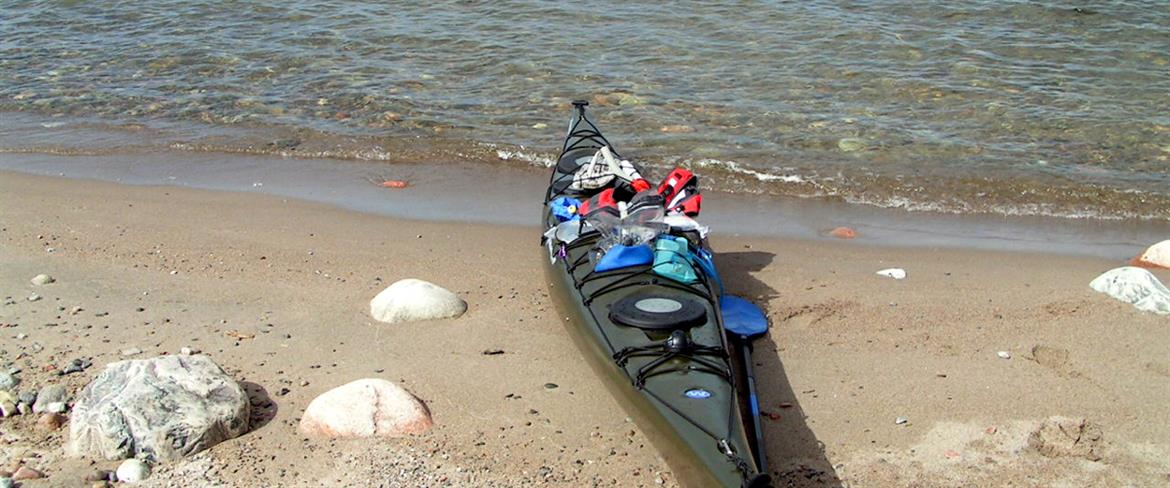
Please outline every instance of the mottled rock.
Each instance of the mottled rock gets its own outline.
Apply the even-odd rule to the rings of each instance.
[[[0,488],[14,488],[15,484],[14,480],[10,477],[6,476],[0,476]]]
[[[1164,240],[1147,248],[1142,254],[1132,260],[1131,264],[1137,266],[1153,268],[1170,268],[1170,240]]]
[[[1090,287],[1099,292],[1104,293],[1118,300],[1131,304],[1140,310],[1160,314],[1170,314],[1170,291],[1149,271],[1141,268],[1128,266],[1113,269],[1099,276],[1090,283]]]
[[[131,458],[124,461],[117,467],[116,471],[117,481],[127,483],[135,483],[143,481],[150,475],[151,471],[149,465],[138,459]]]
[[[1072,418],[1057,416],[1047,418],[1029,436],[1028,445],[1047,457],[1079,457],[1095,461],[1102,459],[1103,443],[1103,437],[1101,429],[1096,425],[1083,418]]]
[[[375,319],[382,322],[393,323],[456,317],[461,315],[467,310],[467,304],[450,291],[428,282],[415,279],[405,279],[394,283],[381,292],[370,302],[371,314]]]
[[[77,396],[70,422],[70,435],[66,448],[69,453],[106,459],[118,459],[140,456],[150,459],[170,461],[199,452],[224,440],[239,436],[248,429],[249,400],[243,389],[206,355],[168,356],[111,363]]]
[[[39,274],[30,280],[32,284],[40,286],[46,285],[55,282],[54,278],[46,274]]]
[[[49,385],[42,388],[38,393],[33,408],[33,413],[43,413],[50,412],[49,405],[55,403],[66,403],[69,399],[69,395],[65,386],[61,385]]]
[[[332,438],[370,437],[375,436],[398,437],[425,432],[433,425],[429,411],[423,403],[407,391],[394,383],[379,379],[361,379],[333,389],[315,398],[309,405],[300,421],[299,430],[304,434]]]

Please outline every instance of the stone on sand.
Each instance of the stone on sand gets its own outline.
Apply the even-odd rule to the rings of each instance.
[[[37,428],[44,431],[55,431],[60,429],[67,419],[62,415],[58,413],[45,413],[37,420]]]
[[[0,371],[0,391],[12,391],[20,384],[21,380],[13,375],[6,371]]]
[[[1028,445],[1046,457],[1079,457],[1094,461],[1101,460],[1103,448],[1102,431],[1096,424],[1090,422],[1083,418],[1073,418],[1058,416],[1053,416],[1042,421],[1038,428],[1031,433],[1028,440]]]
[[[194,454],[225,440],[239,436],[248,430],[250,409],[249,399],[242,387],[206,355],[176,356],[172,355],[140,360],[128,360],[111,363],[80,392],[73,409],[66,449],[70,454],[113,460],[139,456],[160,461],[170,461]]]
[[[19,414],[17,403],[13,397],[8,392],[0,392],[0,417],[10,417]]]
[[[116,470],[117,481],[127,483],[135,483],[143,481],[150,475],[151,471],[149,465],[138,459],[127,459],[120,463]]]
[[[25,466],[21,466],[12,474],[12,479],[15,481],[20,481],[44,478],[45,474],[38,470]]]
[[[361,379],[330,390],[315,398],[308,406],[300,422],[299,429],[303,434],[329,438],[352,438],[377,436],[398,437],[425,432],[433,425],[429,411],[423,403],[403,388],[389,381],[378,379]]]
[[[394,283],[378,294],[370,303],[371,315],[378,321],[392,323],[458,317],[466,311],[467,304],[453,293],[443,288],[428,282],[416,279],[405,279]]]
[[[46,274],[39,274],[30,280],[32,284],[40,286],[46,285],[55,282],[55,279],[50,276]]]
[[[45,413],[50,411],[50,405],[58,403],[66,403],[69,398],[68,392],[65,386],[61,385],[49,385],[42,388],[36,395],[36,400],[33,404],[33,413]]]
[[[1140,310],[1159,314],[1170,315],[1170,291],[1151,273],[1147,270],[1136,267],[1127,266],[1113,269],[1099,276],[1090,283],[1090,287],[1099,292],[1104,293],[1118,300],[1131,304]]]
[[[901,268],[891,268],[887,269],[884,269],[876,272],[876,274],[883,276],[889,277],[897,280],[901,280],[906,278],[907,274],[905,270]]]
[[[1136,266],[1155,268],[1165,268],[1170,269],[1170,240],[1165,240],[1151,246],[1139,256],[1133,259],[1131,263]]]

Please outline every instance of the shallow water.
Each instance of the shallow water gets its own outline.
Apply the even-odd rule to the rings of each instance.
[[[1084,8],[1057,2],[967,2],[944,6],[886,0],[862,3],[816,2],[677,6],[648,3],[592,2],[586,5],[514,2],[373,5],[354,2],[285,1],[233,2],[198,0],[137,3],[5,2],[0,28],[0,151],[66,154],[131,153],[170,149],[421,163],[546,164],[555,155],[572,98],[587,98],[599,123],[625,156],[647,163],[655,174],[676,163],[698,169],[707,186],[733,192],[797,196],[849,203],[953,213],[1170,220],[1170,13],[1161,2],[1115,2]]]

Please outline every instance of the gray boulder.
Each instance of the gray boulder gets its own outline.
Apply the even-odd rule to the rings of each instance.
[[[10,391],[15,392],[15,388],[20,384],[21,380],[15,376],[6,371],[0,371],[0,391]]]
[[[70,435],[65,449],[71,454],[111,460],[138,457],[156,461],[172,461],[197,453],[222,441],[242,435],[248,430],[249,400],[241,386],[206,355],[166,356],[149,359],[121,361],[110,364],[78,395],[70,419]]]
[[[58,403],[68,403],[68,392],[65,386],[61,385],[49,385],[44,387],[37,393],[35,401],[32,406],[34,413],[44,413],[50,411],[50,405]]]

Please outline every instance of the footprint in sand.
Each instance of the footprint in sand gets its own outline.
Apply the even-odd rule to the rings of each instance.
[[[1066,349],[1042,344],[1038,344],[1033,346],[1030,359],[1040,365],[1052,370],[1061,376],[1070,377],[1080,377],[1081,373],[1072,368],[1069,358],[1069,353]]]

